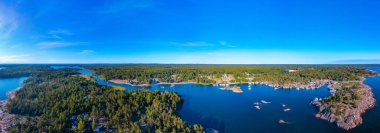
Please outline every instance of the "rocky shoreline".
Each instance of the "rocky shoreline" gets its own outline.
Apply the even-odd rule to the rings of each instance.
[[[20,122],[21,123],[25,121],[24,117],[20,117],[20,116],[14,114],[10,114],[6,112],[7,108],[8,100],[1,100],[0,103],[0,131],[3,133],[8,133],[11,127],[15,126],[16,124]],[[7,95],[9,99],[13,99],[16,92],[17,91],[21,89],[22,88],[18,88],[8,93]]]
[[[335,124],[340,128],[347,130],[354,128],[359,125],[363,123],[361,115],[369,109],[374,107],[376,101],[373,95],[371,88],[367,85],[363,84],[365,78],[363,77],[358,81],[342,81],[338,82],[327,79],[311,80],[308,82],[296,82],[285,84],[276,84],[272,82],[268,81],[258,82],[253,82],[239,83],[242,84],[265,85],[273,87],[276,89],[280,88],[284,89],[288,89],[292,88],[297,89],[313,89],[320,88],[325,85],[328,85],[328,88],[331,89],[331,94],[328,98],[322,99],[316,99],[310,103],[315,106],[319,112],[315,116],[320,119],[328,121]],[[242,93],[241,88],[237,89],[234,87],[227,87],[234,84],[229,82],[224,82],[224,84],[218,83],[215,85],[226,86],[226,88],[222,88],[222,90],[228,90],[232,91],[236,93]],[[157,83],[160,84],[185,84],[188,82],[183,82],[181,83]],[[194,83],[193,81],[188,83]]]
[[[313,89],[320,88],[325,85],[328,84],[326,85],[334,84],[334,82],[330,80],[326,79],[322,80],[314,80],[307,83],[294,82],[290,84],[284,84],[286,85],[272,83],[268,81],[262,82],[254,82],[254,84],[262,84],[277,88],[290,89],[290,88],[303,89]]]
[[[316,115],[316,117],[336,124],[340,128],[347,130],[354,128],[359,125],[363,123],[363,120],[361,116],[364,112],[373,107],[374,107],[376,101],[374,98],[371,88],[367,85],[366,85],[361,82],[354,83],[350,82],[344,82],[333,85],[329,85],[329,88],[337,90],[337,93],[333,93],[330,97],[322,100],[317,99],[311,102],[312,105],[315,105],[319,112]],[[340,99],[341,95],[346,96],[342,99],[346,100],[342,102],[338,99]],[[354,88],[351,90],[342,90],[347,87]],[[348,98],[348,96],[353,96],[353,98]],[[354,86],[355,84],[359,84],[358,86]],[[336,99],[335,100],[330,99]]]
[[[23,117],[19,117],[16,115],[7,113],[6,110],[6,109],[8,102],[7,100],[3,100],[1,101],[0,102],[0,130],[2,133],[6,133],[9,132],[10,128],[16,125],[16,123],[24,121],[24,119]]]
[[[243,93],[242,89],[241,88],[237,86],[232,86],[234,87],[229,87],[221,88],[221,90],[227,90],[231,91],[235,93]]]
[[[295,82],[291,84],[281,85],[272,83],[267,81],[263,82],[254,82],[254,84],[267,85],[276,88],[291,89],[289,88],[304,89],[313,89],[320,88],[325,85],[328,85],[328,88],[331,89],[331,93],[330,97],[334,97],[337,90],[344,90],[341,88],[346,88],[353,87],[356,83],[356,88],[349,92],[339,91],[348,95],[353,95],[350,93],[354,93],[360,97],[360,99],[354,99],[357,101],[351,101],[347,103],[340,103],[334,102],[330,103],[322,102],[322,101],[327,99],[316,99],[310,103],[315,106],[319,111],[315,116],[318,118],[334,123],[340,128],[347,130],[349,130],[363,123],[363,120],[361,116],[365,112],[375,106],[376,101],[371,88],[363,83],[365,78],[363,77],[358,81],[352,81],[336,82],[328,79],[318,80],[311,81],[307,83],[301,83]],[[339,116],[330,111],[334,109],[340,112]],[[337,109],[334,108],[340,107]],[[343,99],[346,100],[350,99]]]
[[[137,85],[133,84],[128,80],[114,79],[112,79],[107,81],[118,84],[124,84],[132,86],[152,86],[149,84],[141,84]]]
[[[334,82],[330,80],[325,79],[323,80],[314,80],[307,83],[294,82],[294,83],[284,85],[276,84],[272,83],[268,81],[262,82],[249,82],[233,83],[227,82],[229,83],[215,83],[214,85],[226,86],[240,84],[245,84],[262,85],[266,85],[277,88],[281,88],[288,89],[292,88],[303,89],[313,89],[320,88],[325,85],[333,84]],[[134,84],[130,82],[130,80],[113,79],[111,80],[107,80],[110,82],[120,84],[124,84],[134,86],[151,86],[151,84]],[[172,85],[179,84],[201,84],[203,83],[199,83],[188,81],[190,82],[167,83],[169,82],[157,82],[156,84]],[[205,85],[213,85],[211,84],[202,84]]]
[[[23,88],[19,87],[14,90],[7,93],[7,95],[9,99],[13,99],[15,96],[16,91],[20,90],[21,89]]]

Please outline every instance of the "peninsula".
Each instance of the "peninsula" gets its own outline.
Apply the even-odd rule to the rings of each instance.
[[[0,101],[0,127],[3,132],[118,132],[150,132],[150,131],[163,132],[205,133],[202,125],[185,123],[177,114],[178,109],[182,100],[179,94],[172,92],[140,90],[124,91],[124,88],[117,86],[102,86],[97,84],[93,77],[79,75],[78,69],[54,69],[50,67],[40,67],[18,67],[6,68],[14,71],[0,71],[0,77],[11,77],[21,75],[29,75],[22,88],[9,93],[9,100]]]
[[[316,117],[323,119],[335,124],[339,127],[348,130],[354,128],[358,125],[362,124],[363,122],[361,115],[367,110],[371,108],[375,105],[375,100],[372,92],[370,86],[366,85],[359,81],[355,82],[342,82],[335,84],[328,85],[332,93],[328,98],[320,99],[322,100],[316,99],[311,103],[316,106],[318,110]]]

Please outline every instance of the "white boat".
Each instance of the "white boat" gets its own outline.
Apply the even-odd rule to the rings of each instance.
[[[257,106],[253,106],[258,110],[262,109],[260,107],[260,106],[256,105]]]
[[[272,102],[264,101],[266,100],[261,100],[261,103],[266,104],[270,104]]]
[[[291,109],[289,108],[287,108],[282,111],[287,112],[291,111]]]
[[[278,122],[280,123],[278,124],[289,124],[289,123],[282,119],[281,118]]]
[[[313,100],[315,101],[318,101],[319,99],[317,97]]]

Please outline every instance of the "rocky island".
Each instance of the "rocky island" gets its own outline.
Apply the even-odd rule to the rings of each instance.
[[[234,87],[229,87],[221,88],[221,90],[229,90],[235,93],[243,93],[242,89],[241,88],[237,86],[232,86]]]
[[[371,88],[367,85],[366,85],[361,82],[340,82],[340,83],[329,85],[329,88],[332,89],[332,94],[327,98],[319,100],[318,98],[311,103],[316,106],[318,110],[316,117],[323,119],[335,124],[339,127],[348,130],[354,128],[359,125],[363,123],[361,115],[367,110],[371,108],[375,105],[375,100]]]

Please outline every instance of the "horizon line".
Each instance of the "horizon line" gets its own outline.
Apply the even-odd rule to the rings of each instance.
[[[101,64],[120,65],[380,65],[380,63],[298,63],[291,63],[287,64],[281,63],[257,63],[245,64],[241,63],[208,63],[210,64],[204,63],[0,63],[0,65],[79,65],[83,64],[84,65]]]

